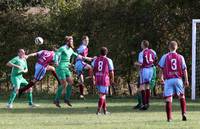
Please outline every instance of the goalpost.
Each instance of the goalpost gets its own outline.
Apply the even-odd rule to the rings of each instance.
[[[193,19],[192,22],[192,74],[191,78],[192,76],[191,82],[192,80],[191,95],[191,99],[194,100],[195,100],[196,96],[198,95],[197,93],[199,92],[200,84],[200,49],[199,51],[200,43],[200,19]]]

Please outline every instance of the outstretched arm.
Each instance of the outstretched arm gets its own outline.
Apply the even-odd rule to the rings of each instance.
[[[83,59],[91,62],[94,58],[88,57],[83,57]]]
[[[37,52],[33,53],[32,53],[28,55],[27,54],[27,58],[35,56],[37,56]]]

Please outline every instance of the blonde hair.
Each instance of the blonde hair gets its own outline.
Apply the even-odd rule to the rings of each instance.
[[[74,39],[73,38],[72,36],[65,36],[65,42],[67,42],[68,43],[70,39]],[[74,44],[72,44],[74,43],[70,44],[69,48],[70,46],[73,50],[74,47]]]
[[[174,50],[176,50],[178,46],[178,43],[175,41],[171,41],[169,44],[169,49]]]

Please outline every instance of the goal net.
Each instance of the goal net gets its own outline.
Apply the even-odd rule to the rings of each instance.
[[[191,88],[192,93],[191,98],[193,100],[195,100],[195,98],[200,97],[200,19],[193,19],[192,22],[192,80],[191,78],[192,82],[192,90]]]

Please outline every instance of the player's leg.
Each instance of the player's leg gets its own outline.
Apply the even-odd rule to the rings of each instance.
[[[146,108],[149,108],[150,95],[151,93],[150,92],[150,88],[149,84],[146,84],[145,87],[146,101],[146,106],[145,104]]]
[[[107,92],[108,94],[108,87],[104,86],[97,86],[97,89],[99,93],[99,98],[97,112],[96,114],[99,115],[101,114],[102,107],[105,115],[110,114],[107,110],[106,97]]]
[[[183,121],[187,121],[186,112],[186,103],[185,96],[186,95],[182,94],[180,96],[179,95],[180,103],[182,114],[182,119]]]
[[[85,64],[84,69],[87,70],[88,70],[89,80],[89,81],[91,88],[90,86],[91,90],[90,88],[92,95],[94,92],[94,88],[95,84],[93,74],[93,70],[91,65],[87,64]]]
[[[18,77],[11,77],[11,80],[13,88],[11,93],[7,104],[7,108],[11,109],[13,107],[13,103],[15,99],[19,89],[21,82],[20,78]]]
[[[60,104],[60,99],[62,95],[63,87],[64,86],[61,86],[64,84],[61,79],[61,83],[62,85],[58,85],[55,97],[54,102],[55,105],[60,108],[61,107]]]
[[[187,120],[186,115],[186,101],[184,93],[184,89],[183,82],[181,79],[175,79],[177,80],[176,83],[177,81],[176,88],[176,93],[179,97],[180,103],[182,114],[182,120],[185,121]]]
[[[147,109],[145,105],[146,105],[146,98],[145,85],[143,83],[141,86],[140,84],[140,88],[142,99],[142,105],[140,109],[141,110],[146,110]]]
[[[83,74],[80,74],[79,77],[79,88],[80,94],[80,98],[84,98],[84,79]]]
[[[108,94],[108,91],[109,87],[104,87],[104,96],[103,97],[104,99],[102,109],[103,107],[103,111],[105,115],[109,115],[110,113],[109,111],[108,113],[107,107],[106,94]]]
[[[56,73],[56,71],[54,67],[49,65],[48,64],[47,69],[49,72],[50,70],[52,74],[56,79],[59,85],[61,84],[59,79]]]
[[[23,92],[25,92],[35,85],[35,83],[38,81],[34,79],[32,80],[27,84],[28,85],[19,89],[19,98],[21,96]]]
[[[144,71],[144,75],[145,87],[146,101],[146,105],[145,105],[148,110],[149,107],[150,96],[151,94],[150,87],[150,83],[153,77],[154,72],[153,67],[149,67],[151,68],[145,68]]]
[[[172,79],[168,79],[170,80],[165,80],[164,87],[164,95],[166,106],[165,105],[166,110],[167,120],[169,123],[172,119],[172,101],[173,97],[172,97],[175,92],[174,91],[174,86],[173,88],[174,82],[174,80]]]
[[[86,63],[82,61],[77,61],[75,65],[76,73],[78,74],[79,80],[79,86],[80,94],[80,98],[84,98],[84,92],[83,94],[84,90],[84,79],[83,72],[84,70],[88,70],[89,78],[92,79],[92,67]]]
[[[78,76],[78,84],[80,96],[80,98],[84,98],[83,94],[84,86],[84,81],[83,72],[84,68],[83,70],[84,66],[82,62],[83,61],[77,61],[75,64],[75,69],[76,73]]]
[[[60,80],[61,84],[60,86],[59,84],[56,92],[56,95],[54,99],[54,103],[57,107],[61,107],[60,104],[60,99],[62,95],[62,91],[65,92],[63,94],[65,94],[67,82],[66,79],[66,75],[64,70],[57,69],[56,72],[56,73],[58,76]]]
[[[153,94],[156,95],[155,91],[156,79],[156,67],[154,65],[153,70],[153,76],[150,82],[150,89]]]
[[[46,68],[43,66],[37,63],[36,62],[35,68],[34,79],[29,82],[27,86],[24,87],[19,89],[19,96],[20,98],[21,94],[30,88],[34,86],[36,82],[42,80],[44,77],[46,73]]]
[[[101,111],[104,104],[105,99],[105,95],[100,93],[99,94],[99,99],[98,104],[97,113],[95,114],[100,115],[101,113]]]
[[[70,100],[72,92],[72,86],[74,83],[73,79],[71,75],[71,72],[69,77],[66,78],[68,79],[66,79],[68,84],[66,88],[66,92],[65,96],[64,101],[68,106],[72,106],[70,102]]]
[[[54,100],[54,104],[58,107],[60,108],[61,107],[60,104],[60,99],[62,95],[62,91],[64,95],[66,94],[65,89],[66,89],[67,81],[65,80],[60,80],[61,84],[60,86],[59,84],[56,92],[56,95]]]
[[[138,82],[137,87],[138,89],[136,97],[137,97],[137,102],[138,102],[136,106],[133,107],[133,109],[140,109],[142,105],[142,97],[141,92],[139,88],[140,88],[140,77],[138,77]]]
[[[165,105],[166,110],[167,120],[169,123],[172,119],[172,96],[168,96],[169,97],[166,97],[165,101],[166,103],[166,107]]]
[[[31,107],[38,107],[39,105],[33,103],[33,97],[32,90],[33,92],[32,88],[33,87],[29,88],[30,89],[26,90],[28,101],[28,105]],[[25,80],[27,79],[22,78],[20,87],[26,87],[28,84],[29,83]]]
[[[32,88],[28,88],[30,89],[26,90],[27,95],[28,99],[28,103],[30,107],[33,103],[32,90]],[[22,89],[22,88],[27,86],[28,84],[28,82],[23,78],[20,89]]]
[[[146,104],[146,98],[145,85],[145,80],[144,79],[145,73],[144,69],[141,69],[140,72],[140,88],[142,99],[142,105],[140,109],[142,110],[146,110],[145,106]]]
[[[88,74],[91,79],[93,76],[93,70],[91,65],[87,64],[85,64],[84,67],[85,70],[88,70]]]

